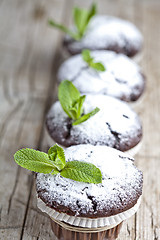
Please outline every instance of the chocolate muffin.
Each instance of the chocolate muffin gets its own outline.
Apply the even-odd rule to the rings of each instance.
[[[66,161],[71,161],[76,160],[91,163],[98,167],[102,173],[102,183],[98,184],[93,184],[81,182],[77,182],[59,175],[46,174],[38,173],[36,179],[36,186],[38,197],[38,205],[40,209],[48,214],[51,218],[52,227],[56,236],[61,240],[78,239],[85,240],[89,234],[91,240],[95,239],[99,240],[106,239],[108,240],[115,239],[118,235],[121,224],[124,220],[133,215],[139,207],[143,181],[142,172],[135,167],[134,163],[134,159],[117,150],[104,146],[79,145],[70,147],[65,150]]]
[[[124,101],[131,102],[137,101],[143,93],[145,86],[145,78],[139,66],[134,62],[126,56],[122,54],[118,54],[112,51],[100,50],[102,51],[92,51],[91,55],[97,62],[101,62],[105,67],[105,71],[101,72],[94,69],[90,68],[87,64],[83,59],[81,54],[72,57],[65,61],[61,66],[58,72],[58,81],[60,82],[66,79],[72,81],[74,85],[78,88],[81,93],[89,93],[109,95],[120,99]]]
[[[69,53],[73,55],[79,53],[84,49],[97,50],[110,50],[114,51],[118,53],[122,53],[130,57],[132,57],[140,51],[142,47],[142,36],[138,29],[131,23],[127,21],[111,16],[97,15],[92,18],[90,22],[87,30],[84,36],[81,40],[77,41],[68,36],[65,37],[64,41],[64,45]]]
[[[87,94],[86,99],[84,103],[84,115],[97,107],[101,110],[98,113],[86,121],[78,125],[72,125],[72,121],[66,114],[63,110],[61,106],[59,101],[55,102],[52,106],[47,115],[46,120],[46,125],[48,132],[49,136],[56,142],[64,147],[68,147],[72,145],[84,144],[101,145],[109,146],[125,152],[129,150],[131,154],[135,154],[133,150],[138,147],[142,137],[142,128],[141,123],[137,114],[124,102],[112,97],[103,95],[95,95]]]

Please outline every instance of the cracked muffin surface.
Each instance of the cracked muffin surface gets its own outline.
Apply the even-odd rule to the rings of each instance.
[[[81,93],[100,94],[108,95],[122,100],[128,102],[133,102],[138,100],[142,95],[145,89],[146,80],[144,75],[141,69],[134,61],[130,59],[126,56],[122,54],[118,54],[112,51],[98,50],[100,51],[92,51],[91,55],[94,59],[95,62],[100,62],[105,66],[105,71],[101,72],[94,69],[90,68],[87,64],[83,59],[81,54],[76,55],[71,57],[64,62],[59,69],[58,74],[58,81],[61,82],[65,79],[70,80],[78,89]]]
[[[88,162],[97,166],[102,171],[102,183],[98,184],[92,184],[81,182],[77,182],[70,179],[64,178],[58,174],[56,175],[38,173],[36,179],[36,185],[38,196],[47,206],[59,212],[65,213],[72,216],[89,217],[89,218],[106,217],[120,213],[133,207],[137,202],[142,193],[143,176],[141,171],[136,168],[134,164],[134,159],[121,152],[109,147],[102,146],[82,145],[69,147],[63,151],[65,151],[66,161],[71,161],[75,160]]]
[[[84,104],[84,115],[91,111],[97,107],[101,110],[98,113],[86,121],[78,125],[73,126],[72,121],[63,110],[61,106],[59,101],[55,102],[52,106],[47,115],[46,120],[46,126],[49,134],[52,139],[63,146],[68,147],[72,145],[84,144],[101,145],[109,146],[117,149],[122,151],[126,151],[132,148],[138,144],[141,140],[142,136],[142,128],[141,123],[137,114],[125,103],[119,100],[109,96],[101,95],[95,95],[87,94]]]

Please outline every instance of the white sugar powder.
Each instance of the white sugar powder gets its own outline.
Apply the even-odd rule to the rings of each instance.
[[[102,95],[93,95],[87,94],[86,99],[84,103],[84,114],[85,114],[91,111],[96,107],[100,107],[100,111],[95,115],[86,121],[78,125],[72,126],[70,130],[70,136],[63,140],[63,135],[66,130],[67,133],[67,115],[63,110],[59,102],[54,103],[47,116],[47,121],[49,121],[50,129],[57,129],[62,142],[58,142],[63,145],[63,142],[69,142],[73,140],[75,144],[89,143],[95,145],[105,145],[113,147],[116,143],[124,145],[130,146],[130,142],[135,141],[135,145],[140,141],[136,139],[140,131],[141,134],[141,124],[139,119],[136,113],[132,111],[130,107],[125,103],[117,99],[108,96]],[[54,130],[50,132],[50,133],[54,140]]]
[[[59,204],[63,205],[70,208],[75,211],[78,216],[79,212],[79,205],[81,209],[81,213],[94,212],[102,210],[104,206],[109,206],[109,208],[116,207],[121,207],[127,205],[128,198],[134,201],[138,198],[137,192],[141,192],[142,188],[142,174],[134,165],[134,161],[132,158],[128,158],[126,155],[121,152],[111,148],[103,146],[81,145],[73,146],[65,150],[66,161],[78,160],[87,162],[92,163],[97,166],[101,170],[103,179],[101,184],[93,184],[85,183],[74,181],[70,179],[64,178],[59,175],[43,174],[37,174],[37,190],[43,191],[43,194],[47,196],[47,202],[51,204],[55,200]],[[96,202],[96,211],[93,206],[93,205],[93,201]]]
[[[138,29],[131,23],[127,21],[110,16],[96,15],[98,16],[93,17],[89,25],[87,32],[86,32],[84,37],[79,41],[74,41],[70,43],[68,47],[69,47],[71,51],[75,52],[79,52],[83,49],[87,48],[92,49],[107,49],[108,47],[110,50],[112,46],[117,46],[122,49],[121,50],[125,49],[126,46],[131,49],[133,49],[132,48],[137,50],[141,49],[142,43],[142,36]],[[67,37],[67,38],[69,39],[68,35]]]
[[[95,62],[100,62],[106,67],[106,71],[102,72],[98,72],[93,69],[89,68],[83,60],[81,55],[77,55],[70,58],[63,63],[59,70],[58,75],[58,80],[62,81],[65,79],[71,80],[78,89],[82,93],[100,93],[113,96],[121,99],[125,99],[127,101],[132,101],[132,95],[134,95],[136,99],[140,96],[143,91],[145,82],[143,75],[142,76],[140,67],[126,56],[122,54],[117,54],[111,51],[107,51],[103,50],[104,51],[92,51],[90,56],[94,56]]]

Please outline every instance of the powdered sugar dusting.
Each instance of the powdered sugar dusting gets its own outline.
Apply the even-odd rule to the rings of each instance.
[[[120,52],[127,53],[125,54],[130,55],[130,51],[131,53],[133,48],[136,52],[141,49],[142,45],[142,36],[138,29],[131,23],[127,21],[110,16],[96,15],[98,16],[93,17],[90,23],[87,31],[84,37],[79,41],[75,41],[69,42],[71,38],[66,39],[66,43],[68,40],[68,44],[67,46],[71,52],[77,53],[81,52],[82,49],[87,48],[94,50],[95,49],[111,49],[115,47]]]
[[[95,115],[86,121],[78,125],[73,126],[67,121],[69,121],[68,117],[62,108],[59,102],[56,102],[51,108],[47,116],[46,122],[49,133],[53,140],[64,146],[67,146],[81,144],[104,145],[116,148],[123,151],[126,151],[134,146],[140,142],[142,134],[141,124],[139,119],[137,115],[128,105],[121,101],[117,99],[108,96],[102,95],[93,95],[87,94],[86,99],[84,103],[84,114],[85,114],[91,111],[96,107],[100,107],[100,111]]]
[[[63,80],[67,79],[73,82],[76,87],[78,88],[81,93],[99,93],[112,96],[126,101],[132,101],[136,100],[140,97],[144,90],[145,80],[138,65],[126,56],[122,54],[118,54],[111,51],[100,50],[98,51],[92,51],[91,54],[94,58],[96,62],[102,62],[106,69],[106,71],[102,72],[98,72],[93,69],[89,68],[82,58],[81,54],[72,57],[65,61],[61,66],[58,72],[58,78],[59,82],[63,81]]]
[[[64,178],[59,175],[43,174],[37,174],[37,191],[42,199],[48,205],[58,209],[60,205],[69,208],[73,215],[80,216],[85,216],[89,214],[89,216],[96,217],[96,215],[108,216],[113,215],[117,212],[122,212],[135,205],[142,192],[142,173],[134,166],[133,159],[122,153],[114,149],[103,146],[81,145],[73,146],[65,150],[66,161],[78,160],[92,163],[99,167],[102,173],[102,184],[92,184],[77,182],[70,179]]]

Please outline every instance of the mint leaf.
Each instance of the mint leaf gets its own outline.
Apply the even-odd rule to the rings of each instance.
[[[48,19],[48,24],[51,26],[56,28],[67,34],[72,38],[76,40],[80,39],[79,38],[79,36],[77,36],[77,34],[73,32],[63,25],[61,24],[56,23],[55,21],[50,19],[49,21]]]
[[[80,92],[78,90],[70,81],[66,80],[60,83],[58,90],[58,97],[60,102],[63,109],[67,114],[70,118],[75,119],[75,117],[72,112],[73,109],[71,108],[74,108],[74,105],[76,102],[80,97]]]
[[[56,169],[53,169],[55,170],[50,173],[53,175],[55,175],[59,173],[60,172]]]
[[[84,61],[89,65],[89,63],[93,61],[93,59],[90,54],[90,50],[86,49],[85,48],[82,52],[82,56]]]
[[[77,34],[78,32],[79,39],[81,39],[84,33],[85,28],[86,24],[87,16],[88,16],[88,12],[86,10],[75,7],[73,11],[74,22],[77,29]]]
[[[35,172],[44,173],[50,173],[54,168],[54,166],[50,160],[48,156],[48,154],[32,149],[27,148],[25,149],[21,149],[14,154],[14,159],[18,165],[19,165],[22,167]]]
[[[65,168],[61,171],[60,175],[66,178],[69,178],[76,181],[82,182],[93,183],[97,184],[102,182],[102,175],[100,169],[98,168],[94,165],[90,163],[83,162],[77,161],[69,161],[71,162],[67,162]]]
[[[98,71],[104,71],[106,70],[104,66],[101,62],[95,62],[93,57],[91,57],[90,50],[86,49],[85,48],[82,52],[82,56],[83,60],[87,63],[88,66]]]
[[[96,107],[94,110],[89,113],[84,115],[80,118],[72,123],[72,125],[77,125],[88,120],[89,118],[93,116],[98,112],[100,111],[100,109]]]
[[[96,5],[94,4],[92,4],[91,8],[88,10],[76,7],[74,8],[73,13],[74,22],[77,29],[77,33],[79,37],[80,40],[83,37],[89,23],[91,19],[96,13]]]
[[[83,104],[85,100],[85,96],[86,97],[84,94],[83,96],[79,96],[81,97],[76,101],[75,102],[73,105],[73,109],[72,107],[71,110],[74,110],[76,114],[75,117],[75,119],[78,119],[80,117],[83,112]]]
[[[106,70],[104,66],[101,62],[95,62],[97,63],[92,62],[90,65],[90,67],[91,67],[98,71],[105,71]]]
[[[92,17],[96,15],[97,11],[97,7],[95,3],[94,2],[91,6],[90,10],[89,10],[86,22],[86,25],[88,25]]]
[[[53,163],[56,169],[58,169],[58,171],[62,170],[65,166],[66,163],[65,158],[65,157],[64,153],[63,148],[60,147],[56,144],[48,150],[48,155],[50,160],[54,162]]]

